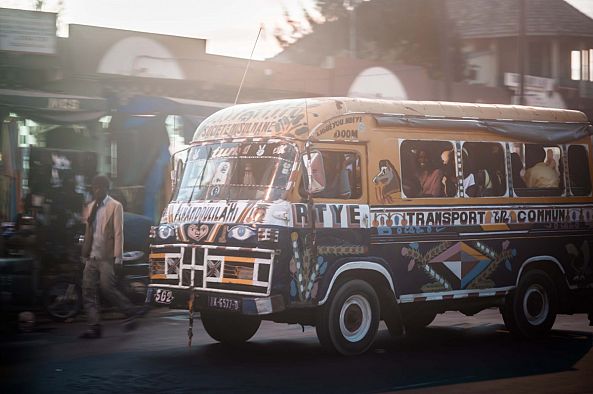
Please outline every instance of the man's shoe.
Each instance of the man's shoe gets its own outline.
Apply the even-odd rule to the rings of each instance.
[[[101,337],[101,329],[98,327],[91,327],[82,333],[79,337],[83,339],[97,339]]]

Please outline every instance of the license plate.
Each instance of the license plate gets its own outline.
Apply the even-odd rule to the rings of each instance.
[[[208,296],[208,306],[213,308],[225,310],[230,311],[240,311],[240,300],[217,296]]]
[[[171,290],[163,289],[157,289],[155,293],[154,294],[154,300],[156,303],[163,304],[167,304],[165,305],[171,304],[174,298],[173,293]]]

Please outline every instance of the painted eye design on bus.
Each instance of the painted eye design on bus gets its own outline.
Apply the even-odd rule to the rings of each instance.
[[[233,227],[229,229],[228,233],[228,237],[234,239],[241,241],[247,240],[249,238],[255,235],[256,234],[255,230],[247,226],[239,225]]]
[[[170,237],[174,234],[174,229],[172,226],[168,225],[163,225],[158,228],[158,236],[162,239],[166,239]]]

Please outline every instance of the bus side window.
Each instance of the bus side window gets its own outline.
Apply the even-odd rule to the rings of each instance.
[[[473,142],[467,142],[463,144],[462,158],[464,191],[466,196],[471,197],[503,196],[506,192],[506,170],[503,146],[499,143]]]
[[[560,147],[554,145],[511,143],[511,149],[512,153],[511,160],[512,164],[513,184],[515,192],[518,196],[557,196],[562,194],[563,188],[563,170],[561,152]]]
[[[402,142],[400,148],[400,152],[402,175],[402,189],[405,197],[452,197],[457,195],[457,182],[455,150],[453,144],[447,141],[431,141],[407,140]]]
[[[361,168],[359,153],[353,152],[321,151],[323,158],[324,168],[326,180],[326,189],[314,195],[314,197],[348,199],[356,199],[362,197]]]
[[[591,192],[591,185],[588,161],[588,153],[586,147],[581,145],[572,145],[568,147],[568,168],[570,183],[570,187],[572,195],[577,196],[588,196]]]

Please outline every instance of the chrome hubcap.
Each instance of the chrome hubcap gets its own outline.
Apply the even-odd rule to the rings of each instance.
[[[537,326],[543,323],[546,319],[549,313],[549,299],[546,291],[540,284],[532,284],[527,290],[523,298],[523,308],[524,314],[528,322],[533,326]]]
[[[367,299],[360,295],[352,295],[343,304],[340,312],[339,323],[342,336],[349,342],[359,342],[364,338],[370,329],[372,312],[370,304]]]

